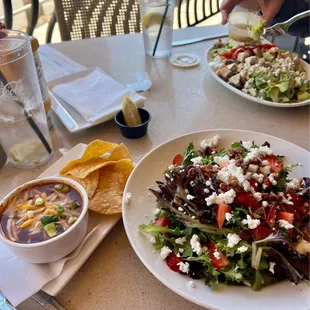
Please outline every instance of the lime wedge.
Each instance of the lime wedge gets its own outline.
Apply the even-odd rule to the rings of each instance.
[[[154,25],[160,25],[162,20],[163,16],[161,13],[155,12],[150,12],[146,14],[145,14],[142,19],[142,23],[144,28],[148,28]]]
[[[127,96],[126,97],[122,103],[122,111],[124,116],[125,122],[127,126],[132,127],[137,126],[142,124],[141,118],[139,112],[135,103]]]

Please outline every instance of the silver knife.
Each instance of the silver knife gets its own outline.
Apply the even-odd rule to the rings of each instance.
[[[228,35],[228,32],[222,32],[224,33],[220,33],[212,35],[201,37],[189,39],[176,41],[172,42],[172,45],[173,47],[186,45],[193,44],[195,43],[204,41],[209,40],[225,37],[229,36]]]
[[[41,289],[40,291],[33,295],[32,298],[42,306],[45,308],[43,309],[52,310],[66,310],[60,305],[59,305],[57,301],[49,295],[43,291]]]

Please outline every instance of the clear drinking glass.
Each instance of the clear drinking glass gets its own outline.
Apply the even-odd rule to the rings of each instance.
[[[30,39],[28,35],[20,31],[6,30],[0,30],[0,142],[12,163],[17,167],[34,167],[47,161],[52,156],[52,145],[42,98],[30,43]]]
[[[141,19],[143,30],[143,35],[145,51],[146,55],[151,56],[155,58],[163,58],[171,56],[172,48],[173,19],[174,11],[174,0],[140,0],[140,11]]]

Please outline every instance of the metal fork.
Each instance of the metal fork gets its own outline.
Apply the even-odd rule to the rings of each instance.
[[[289,29],[290,26],[299,20],[306,17],[310,17],[310,10],[308,10],[303,12],[302,12],[292,17],[288,20],[284,22],[280,23],[277,23],[272,26],[265,29],[264,32],[264,36],[275,36],[273,37],[281,36],[287,33]]]

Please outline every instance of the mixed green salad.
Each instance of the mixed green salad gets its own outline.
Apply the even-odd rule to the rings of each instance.
[[[214,46],[212,50],[212,60],[209,64],[213,71],[221,78],[233,86],[252,96],[279,103],[295,103],[310,99],[310,81],[297,54],[292,52],[279,49],[275,44],[266,44],[254,43],[250,45],[230,40],[226,44],[219,40]]]
[[[191,142],[183,155],[177,154],[172,163],[164,172],[165,182],[157,181],[159,190],[150,189],[158,201],[155,220],[139,226],[140,231],[148,235],[150,241],[160,253],[161,257],[172,271],[185,274],[194,279],[205,279],[206,286],[213,287],[220,283],[243,285],[259,290],[264,286],[286,279],[296,284],[304,278],[309,279],[310,237],[309,210],[310,178],[289,178],[289,172],[299,164],[284,165],[283,156],[274,154],[267,142],[260,146],[250,141],[238,141],[231,144],[231,148],[218,148],[220,137],[216,136],[211,139],[202,141],[198,151]]]

